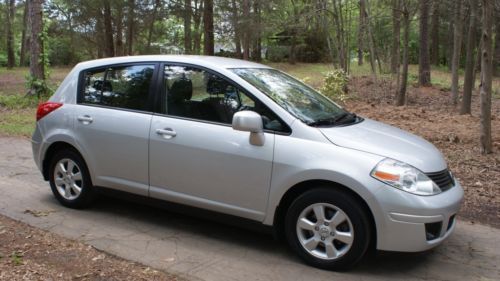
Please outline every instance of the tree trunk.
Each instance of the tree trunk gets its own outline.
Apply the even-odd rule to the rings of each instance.
[[[112,20],[110,2],[109,0],[104,0],[104,12],[103,16],[105,32],[105,57],[113,57],[115,56],[114,47],[113,32],[112,27]]]
[[[183,14],[184,22],[184,50],[185,54],[190,54],[192,53],[191,22],[192,8],[191,4],[191,0],[184,0],[184,10]],[[159,2],[159,0],[156,1]]]
[[[45,63],[43,60],[43,41],[40,36],[43,31],[43,17],[42,4],[43,0],[31,0],[29,7],[29,17],[31,21],[31,29],[30,52],[30,75],[32,79],[41,80],[45,80]],[[36,90],[33,85],[29,92],[35,94]]]
[[[375,52],[373,38],[371,28],[370,16],[367,11],[367,0],[360,0],[360,7],[364,7],[365,8],[364,12],[365,16],[367,30],[368,32],[368,36],[370,56],[370,64],[372,72],[373,78],[376,80],[377,77],[375,63],[375,56],[376,58]]]
[[[115,52],[116,56],[122,56],[124,55],[123,36],[123,11],[121,7],[119,7],[115,10],[117,10],[117,15],[115,20],[116,34],[116,44],[115,42],[116,47],[114,48],[116,48]]]
[[[392,12],[393,18],[392,16],[393,25],[392,44],[391,49],[392,47],[391,56],[391,74],[397,74],[398,72],[400,61],[400,36],[401,14],[401,0],[393,0],[393,8]]]
[[[200,29],[202,17],[203,5],[203,0],[194,0],[195,7],[194,20],[193,18],[194,24],[194,29],[193,50],[193,54],[199,54],[200,52],[201,38],[201,33]]]
[[[29,1],[25,1],[24,5],[23,20],[23,28],[21,38],[21,47],[19,61],[19,66],[25,66],[26,64],[25,53],[26,55],[26,47],[28,44],[26,35],[29,30],[28,27],[29,27],[28,22],[28,15],[29,11],[28,9],[29,5]]]
[[[474,56],[476,36],[476,28],[477,0],[469,0],[470,11],[469,28],[467,37],[466,58],[464,84],[463,96],[460,110],[460,114],[471,114],[471,100],[473,84],[474,74]]]
[[[148,35],[146,48],[149,54],[150,52],[151,54],[151,48],[152,38],[154,31],[154,24],[155,24],[159,8],[161,3],[159,2],[162,0],[155,0],[155,2],[152,17],[150,22],[149,25]],[[189,49],[188,47],[189,52],[187,52],[189,55],[191,48],[191,36],[190,38],[191,32],[191,25],[190,27],[191,21],[191,8],[190,1],[188,0],[189,5],[189,9],[187,11],[189,14]],[[186,32],[185,34],[185,41],[186,39]],[[186,44],[185,46],[185,51],[186,49]]]
[[[366,11],[365,2],[363,1],[359,1],[359,12],[358,35],[357,33],[358,39],[358,51],[357,49],[358,57],[358,64],[359,66],[363,65],[364,53],[363,55],[364,49],[364,41],[366,37],[365,35],[366,23]],[[400,0],[395,0],[398,1]]]
[[[254,10],[254,29],[252,33],[253,35],[253,42],[252,59],[255,61],[261,61],[261,15],[260,0],[254,0],[253,4]]]
[[[403,7],[403,54],[402,68],[401,83],[400,88],[398,94],[396,98],[396,106],[402,106],[406,104],[406,96],[408,77],[408,67],[409,61],[408,57],[409,49],[409,40],[410,18],[407,3],[405,3]]]
[[[481,150],[484,155],[492,152],[491,116],[492,79],[492,22],[494,6],[493,0],[482,0],[483,8],[482,46],[481,69],[480,109],[481,107],[480,128],[480,134]]]
[[[249,32],[250,25],[249,21],[250,13],[250,0],[243,0],[243,16],[244,20],[243,33],[243,58],[244,60],[248,60],[250,56],[250,30]]]
[[[428,24],[430,0],[420,0],[420,21],[419,28],[420,32],[419,61],[419,76],[418,78],[419,82],[419,86],[430,86],[431,84],[430,60],[429,53],[429,35]]]
[[[455,106],[458,102],[459,80],[459,72],[458,74],[462,40],[462,8],[462,0],[456,1],[456,5],[454,24],[454,40],[453,49],[452,66],[452,70],[451,101]]]
[[[431,41],[430,56],[430,60],[432,64],[437,66],[440,64],[439,53],[439,20],[440,16],[439,11],[441,1],[439,0],[433,0],[433,9],[431,23]]]
[[[239,15],[238,8],[236,2],[236,0],[231,0],[232,19],[232,23],[234,31],[235,56],[240,59],[242,56],[240,32]]]
[[[494,60],[494,68],[493,68],[495,77],[496,76],[500,76],[500,17],[499,13],[496,13],[495,25],[495,29],[496,33],[495,40]]]
[[[134,32],[135,12],[134,14],[135,4],[135,0],[128,0],[128,11],[127,30],[127,34],[126,38],[127,44],[127,54],[129,55],[133,55],[133,48]]]
[[[6,16],[7,22],[6,21],[7,37],[7,43],[7,67],[8,69],[12,69],[15,65],[14,44],[13,24],[15,15],[15,0],[6,0],[6,4],[7,8]]]
[[[214,34],[213,11],[213,0],[204,0],[203,20],[204,28],[204,55],[214,56]]]

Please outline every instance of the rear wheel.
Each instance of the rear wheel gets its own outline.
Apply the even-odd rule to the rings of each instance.
[[[356,264],[365,254],[370,243],[371,229],[367,215],[356,198],[345,192],[332,188],[326,187],[313,189],[303,194],[294,200],[288,210],[285,219],[285,234],[290,247],[307,263],[319,268],[337,270],[346,270]]]
[[[63,150],[58,152],[52,157],[49,172],[49,180],[52,191],[57,200],[64,206],[72,208],[83,208],[89,206],[94,197],[93,189],[89,173],[85,162],[79,154],[72,150]]]

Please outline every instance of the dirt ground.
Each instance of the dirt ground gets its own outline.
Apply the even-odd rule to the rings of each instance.
[[[449,90],[432,87],[416,88],[410,86],[407,106],[397,107],[393,105],[391,86],[388,81],[380,81],[376,83],[369,77],[353,77],[349,86],[352,99],[346,102],[345,107],[359,115],[387,123],[416,134],[431,142],[441,150],[445,157],[453,174],[458,178],[465,190],[465,201],[460,212],[460,216],[469,220],[488,224],[500,228],[500,99],[494,98],[492,102],[492,121],[494,154],[482,155],[479,146],[480,119],[479,114],[479,101],[478,92],[473,95],[472,115],[459,115],[457,109],[449,104],[450,94]]]
[[[0,280],[132,280],[183,280],[177,277],[155,270],[137,263],[124,260],[97,250],[92,247],[30,226],[5,217],[0,215]]]

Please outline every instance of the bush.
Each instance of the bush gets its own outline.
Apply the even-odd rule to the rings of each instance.
[[[36,107],[40,103],[39,102],[38,98],[33,96],[11,95],[0,95],[0,107],[2,107],[8,109],[17,109],[32,108]]]
[[[329,72],[325,75],[323,87],[320,88],[320,92],[326,96],[333,100],[342,102],[346,101],[348,98],[345,88],[346,89],[349,78],[345,71],[340,69],[336,69]]]
[[[4,67],[7,66],[7,56],[4,54],[0,54],[0,67]]]
[[[269,46],[267,49],[266,55],[266,59],[272,62],[282,62],[288,60],[289,54],[289,47],[287,46]]]

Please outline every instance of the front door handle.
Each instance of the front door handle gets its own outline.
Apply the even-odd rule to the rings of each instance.
[[[156,133],[159,135],[163,136],[165,138],[169,139],[174,137],[178,134],[172,129],[170,128],[166,128],[164,129],[156,129]]]
[[[93,118],[88,115],[81,115],[83,116],[79,116],[78,115],[77,120],[83,123],[84,124],[89,124],[93,122]]]

